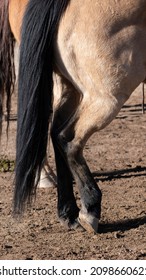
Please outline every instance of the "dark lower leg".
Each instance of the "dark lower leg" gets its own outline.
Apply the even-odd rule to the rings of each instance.
[[[60,145],[64,151],[70,169],[79,188],[81,199],[82,207],[82,211],[95,217],[99,219],[100,218],[101,210],[101,204],[102,194],[93,177],[90,171],[82,154],[83,146],[83,140],[81,144],[79,140],[78,142],[74,140],[74,137],[72,141],[67,141],[68,136],[66,132],[68,131],[61,131],[63,132],[59,135],[59,139]],[[79,144],[74,144],[77,143]]]
[[[63,223],[69,227],[74,227],[77,221],[78,213],[79,215],[79,210],[77,206],[73,191],[73,178],[67,162],[65,156],[64,152],[58,140],[58,135],[65,121],[62,115],[62,110],[64,113],[65,109],[65,103],[62,107],[61,105],[58,110],[56,110],[51,131],[51,135],[55,154],[56,167],[57,175],[57,181],[58,203],[58,215],[60,219]]]
[[[57,179],[58,203],[58,212],[59,218],[63,220],[68,222],[68,226],[70,226],[74,224],[78,216],[79,210],[77,206],[73,191],[73,180],[72,175],[63,156],[61,154],[59,149],[55,143],[54,147],[56,162],[57,175]]]
[[[101,210],[101,202],[102,196],[101,192],[96,183],[87,165],[85,160],[82,155],[79,152],[75,154],[77,155],[70,153],[68,155],[68,159],[70,166],[70,168],[79,187],[80,195],[81,195],[82,211],[83,211],[96,217],[96,218],[100,218]]]

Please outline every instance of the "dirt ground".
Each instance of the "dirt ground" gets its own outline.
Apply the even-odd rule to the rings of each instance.
[[[0,259],[24,259],[72,259],[116,259],[120,260],[125,259],[146,259],[146,147],[146,114],[141,114],[141,85],[122,109],[117,118],[105,129],[94,135],[85,147],[85,155],[94,177],[98,182],[103,194],[102,209],[102,214],[98,234],[89,234],[85,231],[78,229],[76,231],[64,229],[59,223],[56,211],[56,188],[44,189],[38,189],[36,201],[32,206],[19,221],[15,220],[12,216],[13,178],[14,176],[13,172],[0,172],[0,223],[1,227],[0,236]],[[15,145],[16,123],[14,120],[10,122],[10,130],[8,143],[5,132],[6,120],[3,121],[4,128],[0,152],[0,158],[6,156],[11,160],[15,160]],[[52,167],[55,172],[53,153],[52,151],[49,159]],[[13,109],[12,113],[16,114],[16,98],[13,99]],[[77,186],[75,186],[75,191],[78,202],[79,196]],[[111,171],[109,174],[105,172]]]

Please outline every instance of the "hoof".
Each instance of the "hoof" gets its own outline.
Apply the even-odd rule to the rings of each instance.
[[[45,174],[47,173],[41,172],[41,176],[39,186],[39,188],[52,188],[56,187],[56,182],[54,178],[51,173]]]
[[[99,219],[89,214],[85,213],[82,213],[80,210],[78,220],[80,224],[87,232],[92,233],[98,233],[98,231]]]
[[[80,225],[78,221],[78,219],[76,219],[72,222],[71,223],[69,219],[59,219],[62,226],[63,226],[67,229],[73,230],[71,229],[76,230],[79,226],[80,228]]]

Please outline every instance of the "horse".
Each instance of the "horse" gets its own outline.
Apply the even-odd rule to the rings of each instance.
[[[10,39],[12,35],[14,37],[13,38],[17,43],[14,49],[14,41],[12,41],[11,48],[11,50],[15,55],[10,54],[9,63],[7,69],[6,67],[7,59],[6,61],[7,53],[8,55],[7,50],[9,50],[8,46],[6,46],[6,53],[3,54],[4,67],[3,72],[6,76],[6,68],[7,70],[7,78],[5,75],[4,82],[7,83],[7,87],[9,91],[10,86],[12,87],[9,94],[14,91],[14,89],[16,82],[18,71],[18,58],[19,54],[20,36],[20,30],[23,13],[24,13],[27,2],[29,2],[25,0],[21,1],[16,0],[18,1],[10,1],[9,6],[9,18],[8,16],[9,23],[7,22],[8,23],[10,28],[6,29],[9,31],[9,35],[8,39]],[[40,182],[39,187],[40,185],[40,188],[52,187],[56,186],[56,176],[48,163],[47,158],[47,156],[43,167],[41,171]],[[15,64],[15,69],[14,66],[14,61],[13,61],[11,66],[11,61],[16,55]]]
[[[12,55],[11,47],[12,43],[7,22],[9,4],[9,15],[11,24],[13,25],[11,18],[14,19],[20,44],[20,60],[18,86],[18,118],[14,202],[14,212],[19,213],[23,212],[27,204],[32,202],[39,181],[41,169],[46,155],[48,133],[51,137],[54,149],[57,175],[58,214],[61,224],[71,229],[75,229],[80,225],[89,232],[98,232],[98,228],[101,212],[102,193],[95,181],[84,157],[83,152],[85,145],[92,134],[103,129],[114,119],[137,86],[146,79],[146,0],[118,0],[85,0],[81,1],[69,0],[33,0],[25,1],[26,6],[15,13],[17,0],[1,0],[2,10],[5,16],[0,19],[1,46],[8,42],[6,46],[9,59]],[[77,205],[73,188],[74,180],[79,188],[81,207]],[[8,100],[7,105],[8,113],[10,106],[10,91],[6,90]],[[1,89],[1,108],[4,95]],[[1,53],[0,67],[2,68],[3,57]],[[19,0],[19,6],[24,2]]]

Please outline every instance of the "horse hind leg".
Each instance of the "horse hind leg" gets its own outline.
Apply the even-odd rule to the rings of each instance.
[[[78,220],[81,225],[88,231],[92,231],[92,230],[97,232],[98,228],[98,222],[100,217],[101,207],[101,192],[95,182],[83,156],[82,152],[83,146],[83,141],[82,143],[83,138],[79,140],[79,134],[77,137],[76,133],[73,137],[74,131],[73,126],[70,131],[65,130],[61,132],[58,138],[58,142],[59,144],[62,148],[63,149],[67,159],[69,167],[79,188],[81,199],[82,210],[80,210]]]
[[[78,220],[79,209],[77,205],[73,190],[73,177],[67,162],[66,155],[62,147],[58,141],[58,137],[63,128],[64,128],[74,112],[79,103],[79,99],[73,87],[63,79],[60,85],[62,93],[61,94],[61,99],[55,110],[52,125],[51,131],[51,135],[55,153],[55,157],[57,174],[57,181],[58,203],[58,214],[61,224],[67,228],[71,229],[75,229],[79,225]],[[57,91],[58,94],[58,88]]]
[[[54,187],[53,188],[57,186],[57,178],[54,172],[49,164],[47,160],[47,156],[46,155],[46,159],[42,169],[41,172],[39,187],[40,188],[50,188]]]
[[[111,122],[112,120],[117,114],[119,110],[122,105],[112,96],[107,96],[92,98],[93,99],[83,97],[83,99],[78,110],[74,115],[67,125],[61,132],[58,136],[58,141],[63,150],[66,155],[67,160],[71,171],[78,186],[81,198],[81,209],[79,213],[79,222],[87,231],[92,232],[98,232],[98,226],[101,213],[101,204],[102,194],[93,177],[85,160],[83,156],[83,149],[85,144],[90,136],[95,132],[101,129]]]

